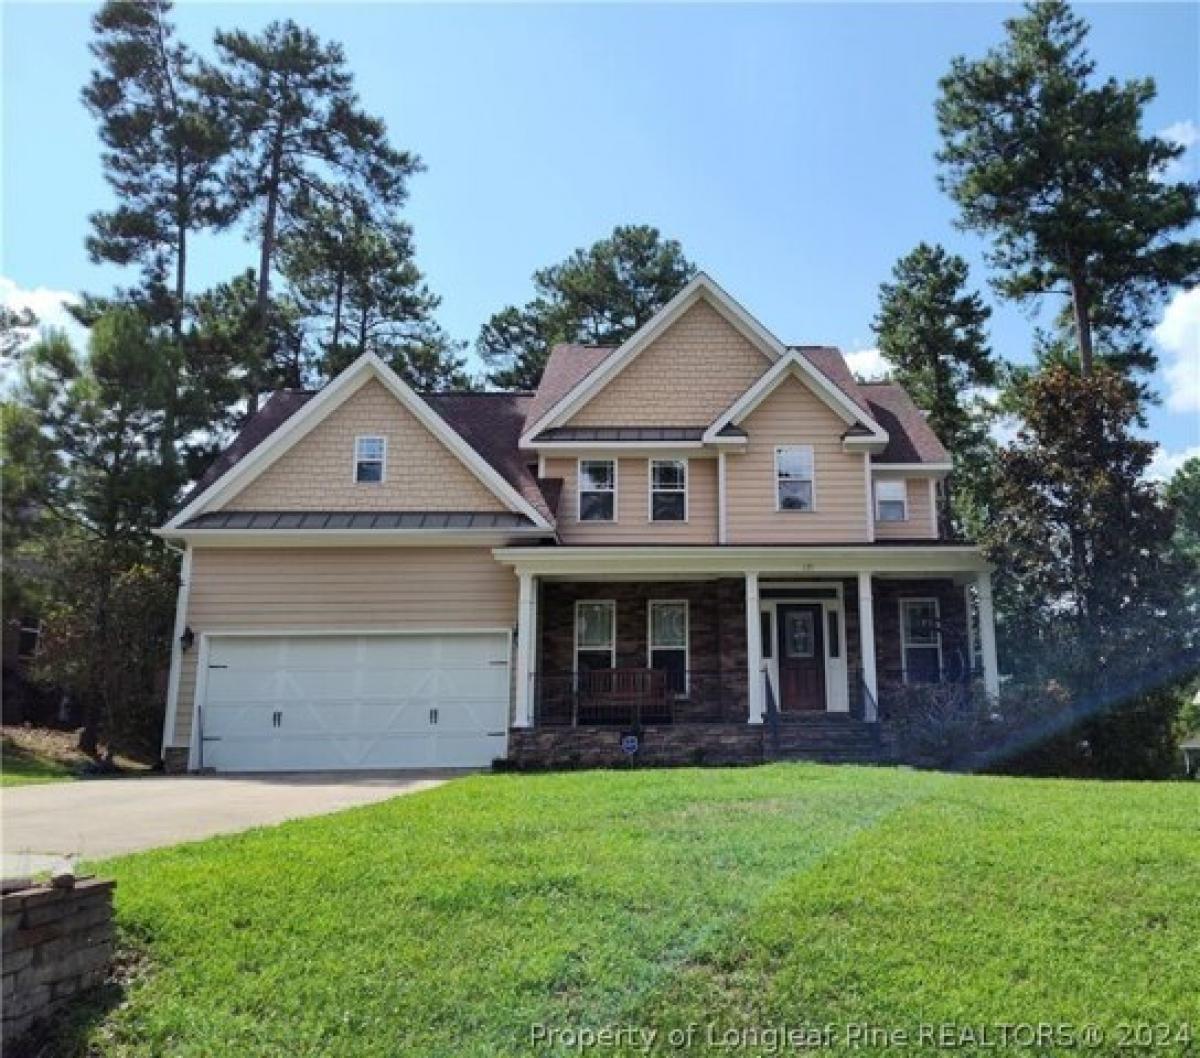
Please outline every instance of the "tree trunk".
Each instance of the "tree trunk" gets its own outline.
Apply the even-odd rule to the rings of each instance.
[[[340,266],[337,275],[335,290],[335,298],[331,347],[332,351],[336,357],[341,338],[343,302],[344,296],[345,270]]]
[[[1082,277],[1076,273],[1071,276],[1070,282],[1074,320],[1076,329],[1081,373],[1085,378],[1092,374],[1094,365],[1092,329],[1089,312],[1090,308],[1086,287]]]
[[[259,331],[260,357],[263,362],[268,358],[268,321],[270,290],[270,276],[275,246],[284,144],[284,126],[279,124],[276,130],[271,152],[270,168],[267,187],[267,198],[261,237],[258,283],[256,298],[257,325]],[[250,391],[247,396],[247,419],[258,410],[259,386],[263,380],[261,370],[256,378],[252,378]]]

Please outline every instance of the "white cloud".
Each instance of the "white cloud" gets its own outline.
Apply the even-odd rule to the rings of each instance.
[[[878,348],[869,348],[846,353],[845,359],[852,373],[857,377],[869,381],[886,379],[891,374],[892,366],[882,354]]]
[[[1175,122],[1158,132],[1159,137],[1184,148],[1185,154],[1165,165],[1156,175],[1157,179],[1167,182],[1176,182],[1188,179],[1192,173],[1196,161],[1194,148],[1200,143],[1200,126],[1192,118]]]
[[[65,306],[77,303],[80,299],[76,293],[43,287],[23,288],[11,279],[0,275],[0,304],[13,309],[31,309],[37,316],[42,328],[59,328],[65,331],[75,347],[82,352],[86,347],[88,330],[71,316]]]
[[[1188,459],[1200,457],[1200,445],[1194,445],[1179,451],[1169,451],[1159,445],[1145,475],[1148,479],[1156,481],[1165,481],[1170,479]]]
[[[1166,385],[1166,404],[1170,410],[1180,412],[1200,412],[1200,286],[1177,293],[1167,305],[1161,323],[1153,330],[1156,343],[1168,354],[1163,367],[1163,373]]]

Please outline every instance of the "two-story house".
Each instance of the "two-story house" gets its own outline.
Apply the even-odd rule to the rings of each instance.
[[[366,355],[320,392],[274,393],[207,474],[161,534],[185,548],[163,744],[168,766],[236,771],[483,766],[506,756],[522,764],[619,761],[625,753],[665,762],[763,759],[782,745],[800,754],[870,747],[895,686],[967,679],[978,668],[988,693],[998,692],[989,567],[975,545],[938,539],[939,484],[951,468],[948,454],[900,386],[857,383],[836,348],[784,345],[709,278],[701,274],[620,348],[557,347],[536,393],[415,393],[377,358]]]

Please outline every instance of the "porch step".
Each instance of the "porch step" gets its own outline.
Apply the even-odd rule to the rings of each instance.
[[[822,713],[781,716],[777,738],[767,737],[767,755],[773,760],[808,760],[829,763],[852,763],[875,764],[892,762],[894,758],[893,743],[883,725],[872,724],[844,715]]]

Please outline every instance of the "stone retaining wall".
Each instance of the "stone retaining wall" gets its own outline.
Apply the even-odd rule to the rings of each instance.
[[[115,882],[86,879],[69,888],[37,886],[0,894],[2,918],[2,1037],[4,1044],[23,1035],[36,1021],[44,1019],[82,993],[103,983],[113,951],[112,894]]]
[[[756,764],[764,761],[764,729],[759,725],[706,723],[643,727],[638,734],[638,752],[629,755],[622,746],[623,729],[612,726],[552,727],[512,729],[509,735],[508,763],[517,769],[701,765]]]

